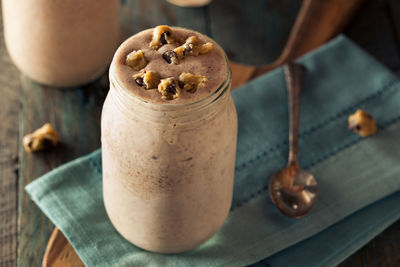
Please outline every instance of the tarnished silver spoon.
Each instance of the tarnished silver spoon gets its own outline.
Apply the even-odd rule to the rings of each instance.
[[[305,71],[305,67],[296,63],[284,64],[284,70],[288,92],[289,106],[289,157],[287,167],[273,174],[269,182],[269,194],[273,202],[282,213],[289,217],[298,218],[302,217],[309,213],[317,201],[319,192],[317,182],[312,174],[305,171],[300,168],[297,158],[298,152],[298,140],[300,112],[300,97],[302,82],[302,78]]]

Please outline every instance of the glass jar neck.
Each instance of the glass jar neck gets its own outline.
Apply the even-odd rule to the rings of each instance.
[[[230,92],[231,80],[231,71],[227,68],[226,78],[215,91],[203,98],[195,102],[175,104],[153,103],[140,98],[132,92],[122,87],[116,78],[112,66],[110,69],[110,88],[109,95],[113,100],[114,103],[123,114],[134,119],[140,118],[142,120],[146,120],[150,122],[165,124],[166,121],[179,121],[180,124],[192,123],[199,120],[204,120],[216,114],[219,110],[220,104]]]

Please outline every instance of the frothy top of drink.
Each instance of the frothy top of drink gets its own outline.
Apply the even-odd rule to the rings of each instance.
[[[195,102],[211,94],[221,86],[227,78],[228,66],[224,51],[212,39],[200,33],[187,29],[163,25],[155,28],[142,31],[126,40],[118,49],[113,59],[112,66],[116,80],[122,87],[144,100],[154,103],[177,104]]]

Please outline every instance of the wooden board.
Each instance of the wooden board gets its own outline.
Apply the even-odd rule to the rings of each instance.
[[[67,89],[61,90],[42,86],[23,76],[22,83],[22,91],[21,98],[23,109],[20,124],[20,131],[25,134],[31,132],[46,122],[50,122],[60,134],[61,144],[55,149],[50,151],[34,153],[27,153],[20,147],[20,160],[21,164],[19,198],[19,224],[20,234],[18,256],[18,262],[20,266],[39,266],[42,258],[47,241],[53,229],[53,225],[30,199],[24,191],[24,186],[40,175],[66,162],[92,151],[100,146],[100,117],[101,107],[108,89],[108,83],[106,77],[89,86],[73,89]]]
[[[16,266],[17,232],[17,215],[18,159],[17,155],[18,151],[18,129],[19,107],[19,96],[18,83],[19,73],[11,62],[4,45],[3,32],[2,27],[0,27],[0,79],[1,89],[0,105],[1,109],[0,116],[0,120],[1,124],[0,129],[0,266]]]

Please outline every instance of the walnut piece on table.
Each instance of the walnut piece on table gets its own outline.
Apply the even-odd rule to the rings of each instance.
[[[352,131],[358,134],[363,137],[366,137],[374,135],[377,131],[377,128],[375,120],[370,114],[360,109],[358,109],[355,113],[349,116],[348,121],[348,128]]]
[[[26,151],[29,152],[34,152],[46,149],[57,145],[59,141],[59,135],[49,123],[46,123],[40,128],[34,131],[33,133],[25,135],[23,138],[23,145]]]

